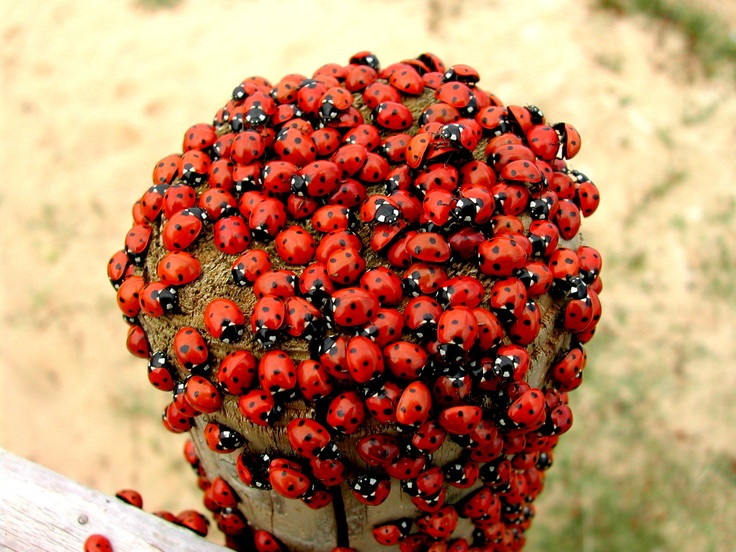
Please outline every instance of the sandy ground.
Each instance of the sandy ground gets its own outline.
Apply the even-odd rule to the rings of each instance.
[[[536,103],[553,120],[571,121],[583,135],[584,147],[574,165],[595,180],[604,198],[600,209],[583,227],[586,238],[604,253],[604,321],[591,349],[592,370],[599,373],[597,392],[577,391],[579,436],[603,432],[616,423],[605,397],[636,403],[645,413],[636,434],[656,435],[704,470],[715,457],[736,463],[736,370],[736,244],[734,240],[736,201],[736,100],[733,80],[723,74],[705,80],[677,36],[641,19],[622,19],[574,1],[484,2],[409,1],[187,0],[174,9],[146,10],[131,0],[102,2],[60,0],[37,3],[2,0],[0,70],[2,128],[0,206],[2,261],[0,272],[0,409],[0,446],[108,493],[130,485],[143,491],[147,509],[200,507],[194,480],[180,456],[183,439],[164,432],[158,416],[167,399],[151,389],[145,378],[145,364],[125,351],[125,331],[104,271],[109,256],[120,247],[130,223],[130,206],[149,184],[152,166],[161,156],[180,148],[183,132],[190,124],[209,121],[241,78],[260,74],[275,81],[288,72],[309,73],[327,61],[345,62],[357,50],[370,49],[386,64],[430,50],[449,63],[468,63],[481,71],[482,85],[509,103]],[[610,450],[648,451],[610,433],[606,447],[589,452],[613,472],[637,469],[631,457]],[[711,4],[736,29],[735,9],[725,2]],[[562,445],[586,451],[574,428]],[[600,385],[633,382],[641,385],[606,392]]]

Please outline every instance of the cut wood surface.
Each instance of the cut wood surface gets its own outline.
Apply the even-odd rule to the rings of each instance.
[[[12,552],[66,552],[83,551],[86,538],[95,533],[105,535],[110,541],[115,551],[154,552],[223,552],[227,549],[210,542],[187,530],[127,504],[116,498],[88,488],[44,467],[0,449],[0,550]]]

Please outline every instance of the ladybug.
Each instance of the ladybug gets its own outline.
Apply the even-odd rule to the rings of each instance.
[[[527,299],[523,309],[519,315],[508,328],[508,334],[514,344],[525,345],[531,344],[536,338],[539,333],[541,326],[541,312],[537,305],[533,299]]]
[[[363,336],[368,338],[378,346],[383,347],[400,339],[403,329],[404,323],[403,316],[397,309],[387,308],[381,308],[377,312],[374,318],[367,324],[358,330],[358,335]]]
[[[355,227],[356,221],[352,211],[345,207],[338,205],[326,205],[317,209],[313,215],[311,220],[313,228],[318,232],[327,233],[340,230],[350,230]]]
[[[420,261],[435,263],[445,263],[450,257],[451,250],[449,245],[442,235],[434,232],[420,232],[415,235],[407,242],[406,246],[414,258]]]
[[[552,126],[559,135],[562,147],[561,154],[564,159],[571,159],[578,153],[582,144],[580,135],[576,129],[569,123],[558,123]]]
[[[126,236],[125,243],[125,252],[128,256],[132,264],[136,266],[142,266],[145,260],[146,255],[150,242],[152,230],[150,225],[144,223],[140,223],[135,225],[131,228]]]
[[[233,343],[238,341],[242,338],[244,331],[245,318],[242,312],[236,303],[228,299],[219,298],[211,301],[205,309],[204,316],[204,321],[205,327],[211,336],[225,343]]]
[[[188,529],[201,536],[206,536],[208,532],[209,520],[200,513],[194,510],[184,510],[176,516],[177,524]]]
[[[310,459],[310,465],[314,477],[320,481],[324,486],[339,486],[347,477],[347,470],[344,463],[338,458],[332,458],[316,456]]]
[[[246,251],[235,260],[232,266],[231,273],[233,280],[236,285],[243,286],[254,283],[259,276],[267,272],[271,269],[271,261],[269,255],[266,251],[258,249],[254,249]]]
[[[381,479],[369,474],[360,474],[357,479],[351,482],[351,487],[353,494],[358,501],[370,506],[376,506],[382,504],[386,499],[390,493],[391,487],[391,483],[389,479]]]
[[[439,133],[440,137],[450,145],[457,148],[463,148],[470,152],[474,151],[479,139],[479,135],[475,132],[471,126],[452,122],[443,125]]]
[[[454,507],[449,505],[441,508],[436,512],[426,514],[417,521],[417,526],[419,530],[434,539],[447,539],[455,529],[457,525],[459,517],[457,512]]]
[[[439,343],[439,352],[446,362],[460,361],[470,350],[474,345],[478,336],[478,325],[472,310],[467,307],[458,306],[449,308],[443,312],[438,321],[437,334],[437,339]]]
[[[309,164],[296,173],[292,175],[290,180],[291,188],[291,192],[298,196],[321,197],[327,196],[334,192],[337,187],[341,172],[340,167],[332,161],[321,160]]]
[[[317,246],[312,236],[303,227],[296,225],[292,225],[278,233],[274,242],[276,246],[276,252],[280,258],[289,264],[298,265],[307,265],[312,260]]]
[[[84,545],[84,552],[112,552],[113,550],[110,540],[106,537],[102,535],[98,534],[92,534],[85,540]]]
[[[396,406],[402,390],[397,384],[389,381],[385,381],[378,385],[367,386],[365,394],[365,405],[372,417],[380,423],[396,423]]]
[[[347,285],[355,283],[362,275],[365,270],[366,264],[359,250],[351,247],[344,247],[334,251],[328,258],[325,264],[327,268],[330,279],[337,284]]]
[[[446,271],[442,267],[424,262],[418,262],[410,266],[403,275],[402,282],[403,291],[405,295],[416,297],[422,294],[434,294],[447,279]],[[410,242],[406,242],[408,247]]]
[[[188,379],[186,383],[186,400],[197,412],[210,413],[217,412],[222,406],[222,397],[220,393],[213,383],[201,376],[195,375]]]
[[[286,550],[280,542],[271,534],[263,530],[255,530],[253,537],[253,542],[256,552],[286,552]]]
[[[439,424],[449,433],[455,435],[467,435],[477,426],[481,419],[482,414],[481,407],[466,405],[456,406],[446,408],[440,412],[438,419]]]
[[[179,286],[188,284],[197,279],[201,273],[201,266],[199,262],[195,257],[188,253],[183,251],[174,251],[166,254],[161,258],[157,265],[157,274],[159,278],[163,283],[174,286]]]
[[[158,219],[159,216],[163,207],[164,197],[167,190],[170,186],[167,184],[161,184],[159,185],[155,185],[149,188],[140,199],[140,209],[145,221],[150,223]]]
[[[390,464],[397,459],[400,453],[400,445],[396,437],[385,434],[371,434],[359,440],[356,446],[356,450],[360,458],[369,465],[374,466],[384,466]]]
[[[208,347],[204,339],[198,330],[190,326],[186,326],[179,329],[175,335],[173,341],[173,350],[179,364],[184,368],[190,371],[202,371],[208,368],[209,352]]]
[[[257,203],[250,215],[248,222],[249,227],[256,239],[267,240],[271,240],[284,228],[287,218],[286,210],[282,202],[273,198],[267,198]]]
[[[325,489],[316,488],[316,485],[312,484],[307,492],[299,499],[310,508],[315,510],[323,508],[329,505],[333,499],[333,494]],[[347,551],[354,550],[352,549],[344,549]]]
[[[164,246],[168,251],[180,251],[188,248],[199,236],[203,228],[203,221],[187,209],[181,211],[173,214],[164,224],[161,233]]]
[[[347,391],[336,396],[332,399],[328,406],[326,418],[328,425],[337,431],[349,435],[356,432],[364,423],[366,414],[364,402],[355,391]]]
[[[218,528],[227,536],[236,536],[241,535],[247,531],[247,523],[240,512],[234,507],[225,507],[215,516]]]
[[[175,179],[178,173],[181,155],[177,153],[173,153],[163,158],[154,166],[152,177],[153,183],[154,185],[171,184]]]
[[[372,531],[373,538],[380,544],[386,546],[398,545],[404,538],[408,536],[410,530],[413,522],[410,518],[404,518],[376,526]]]
[[[304,398],[308,401],[316,401],[321,398],[325,398],[331,394],[333,389],[333,383],[332,378],[323,365],[315,360],[304,359],[297,366],[297,383],[299,390]]]
[[[238,400],[238,406],[240,411],[247,420],[255,424],[263,426],[269,426],[280,417],[283,411],[282,406],[276,402],[273,396],[269,393],[260,389],[254,389],[240,396]]]
[[[145,331],[140,325],[133,325],[129,327],[126,339],[126,347],[130,353],[139,358],[148,359],[150,352],[150,346]]]
[[[130,489],[119,490],[115,495],[117,498],[137,508],[142,509],[143,507],[143,501],[142,497],[138,491]]]
[[[162,391],[172,391],[175,385],[174,372],[173,366],[169,363],[165,353],[160,351],[154,353],[151,357],[148,364],[148,377],[149,381],[153,386]]]
[[[216,506],[223,509],[230,508],[235,508],[238,500],[233,489],[225,480],[218,476],[211,482],[211,486],[208,490],[209,495]]]
[[[322,314],[316,307],[307,300],[300,297],[292,297],[285,298],[284,304],[285,308],[284,329],[289,336],[296,337],[302,337],[309,341],[317,339],[323,335],[327,326]]]
[[[317,153],[315,144],[309,135],[296,128],[289,128],[287,127],[278,132],[273,143],[273,151],[279,159],[292,163],[298,166],[303,167],[315,161]],[[309,112],[300,104],[303,110]]]
[[[384,360],[380,347],[367,337],[359,335],[351,338],[348,344],[346,356],[347,366],[348,370],[354,381],[360,384],[364,384],[371,380],[380,376],[384,370]]]
[[[358,287],[347,287],[334,292],[331,297],[330,305],[334,322],[342,326],[351,327],[364,325],[371,320],[376,313],[379,307],[379,301],[375,294],[371,292]]]
[[[472,117],[478,112],[478,104],[475,96],[469,86],[461,82],[451,81],[443,84],[435,90],[435,96],[439,101],[453,106],[459,109],[461,114]]]
[[[275,296],[269,295],[259,298],[253,308],[253,312],[251,316],[251,328],[259,344],[266,348],[272,347],[275,343],[278,333],[285,320],[286,308],[283,300]]]
[[[159,317],[166,313],[174,312],[178,305],[178,294],[176,288],[168,285],[162,282],[151,282],[142,289],[139,296],[140,306],[144,314],[153,317]]]
[[[124,249],[115,253],[110,259],[107,266],[107,275],[114,289],[118,289],[124,280],[133,274],[135,269]]]
[[[405,64],[398,64],[399,66],[389,77],[389,83],[404,94],[415,96],[421,95],[425,86],[421,76],[412,66]]]
[[[399,398],[396,411],[397,422],[403,425],[409,426],[418,427],[426,421],[430,413],[432,405],[432,399],[430,391],[425,384],[420,381],[412,381],[404,390]]]
[[[205,441],[209,449],[214,452],[223,453],[230,453],[244,445],[245,440],[241,434],[234,430],[224,425],[214,422],[208,422],[204,430]]]
[[[413,117],[411,111],[404,104],[397,101],[385,101],[377,105],[373,113],[373,119],[375,123],[383,129],[395,131],[400,131],[408,129],[413,123]]]
[[[472,384],[470,376],[464,372],[461,368],[450,369],[452,372],[440,375],[434,382],[432,389],[434,401],[442,406],[448,406],[456,404],[462,404],[466,396],[471,392]]]
[[[292,447],[297,453],[307,458],[313,458],[319,455],[320,451],[326,447],[330,441],[330,436],[326,428],[321,424],[313,419],[305,418],[295,418],[288,423],[287,428],[287,436]]]
[[[495,282],[491,289],[489,302],[493,311],[502,322],[510,323],[517,319],[522,313],[525,307],[527,299],[527,291],[525,286],[521,280],[514,277],[509,277]]]
[[[257,372],[257,361],[254,355],[248,351],[244,350],[237,350],[226,355],[220,362],[217,372],[217,383],[227,392],[233,395],[239,395],[243,394],[250,389],[255,379]]]
[[[302,497],[309,489],[310,485],[309,477],[297,470],[291,467],[278,467],[269,469],[269,481],[273,490],[286,498],[294,499]]]
[[[294,296],[296,291],[296,283],[297,279],[295,273],[290,270],[283,269],[279,270],[270,270],[257,277],[253,283],[253,294],[259,299],[269,295],[283,299]]]
[[[132,318],[137,317],[141,310],[140,296],[145,286],[144,279],[140,276],[130,276],[124,280],[117,290],[117,298],[118,306],[125,316]]]
[[[362,288],[375,294],[382,306],[396,306],[400,304],[403,298],[402,282],[396,274],[388,267],[376,267],[365,272],[360,278],[360,284]]]
[[[401,133],[389,135],[382,141],[378,152],[392,164],[405,163],[408,146],[411,140],[411,136],[409,134]],[[396,169],[392,169],[386,180],[390,182],[392,174]],[[403,166],[408,168],[406,165]],[[389,184],[390,189],[391,184]]]
[[[483,299],[485,294],[485,289],[483,285],[477,278],[470,276],[456,276],[444,281],[440,289],[436,292],[435,296],[438,302],[444,307],[464,306],[471,308],[478,307]]]
[[[250,231],[243,217],[236,215],[221,218],[215,223],[213,240],[216,247],[225,254],[232,255],[238,255],[247,249],[251,239]]]
[[[489,276],[511,276],[515,270],[522,268],[526,263],[528,259],[528,255],[517,236],[501,235],[497,235],[481,243],[478,248],[478,258],[479,268],[482,273]]]
[[[206,153],[196,150],[191,150],[184,153],[181,157],[179,163],[179,173],[183,181],[189,185],[196,185],[205,181],[210,167],[211,159]]]
[[[444,480],[450,485],[457,488],[465,489],[474,486],[479,477],[479,468],[477,463],[471,460],[458,459],[454,461],[449,462],[443,466],[443,470]]]
[[[580,210],[576,204],[572,201],[567,199],[560,199],[558,211],[552,220],[558,227],[561,235],[564,239],[569,240],[573,238],[578,232],[581,222]]]
[[[407,330],[413,332],[418,338],[423,339],[431,338],[436,334],[437,322],[443,312],[442,306],[433,298],[426,296],[418,296],[409,300],[404,309],[404,320]]]
[[[435,452],[444,443],[447,433],[445,429],[435,420],[428,420],[417,428],[414,432],[411,439],[411,444],[417,449],[426,453],[431,454]]]
[[[297,383],[296,374],[296,367],[290,356],[285,352],[281,350],[272,350],[265,353],[260,359],[258,365],[258,373],[259,379],[262,389],[273,394],[275,398],[283,397],[288,400],[291,400]]]

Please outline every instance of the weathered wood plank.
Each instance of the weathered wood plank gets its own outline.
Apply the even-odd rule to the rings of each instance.
[[[0,449],[0,550],[14,552],[42,551],[47,552],[67,552],[82,551],[84,542],[89,535],[99,533],[108,537],[116,551],[156,552],[223,552],[227,549],[210,542],[185,529],[129,505],[115,498],[85,487],[55,472]]]

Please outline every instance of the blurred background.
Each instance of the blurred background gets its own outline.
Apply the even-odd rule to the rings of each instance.
[[[529,538],[529,551],[736,551],[736,243],[736,2],[711,0],[482,1],[478,0],[273,0],[142,0],[13,2],[0,0],[0,111],[3,125],[0,140],[0,307],[0,446],[105,492],[132,486],[143,493],[146,510],[201,508],[201,496],[181,453],[184,438],[164,431],[159,415],[168,398],[149,387],[145,363],[125,351],[125,329],[104,269],[111,254],[120,248],[131,222],[130,207],[150,184],[152,166],[164,155],[180,150],[183,133],[192,123],[209,122],[244,76],[261,75],[274,82],[290,71],[308,74],[326,62],[345,63],[357,50],[372,50],[384,65],[431,50],[449,64],[466,63],[480,70],[482,86],[508,103],[540,105],[550,121],[570,121],[581,131],[584,147],[572,165],[587,174],[601,190],[602,206],[582,227],[588,243],[603,252],[603,320],[590,347],[584,385],[572,395],[575,426],[560,442]]]

